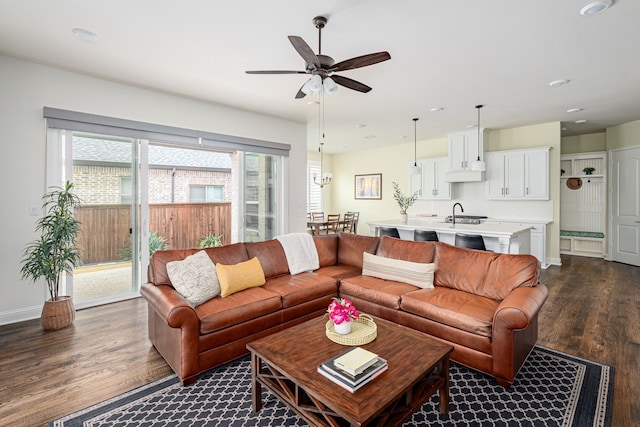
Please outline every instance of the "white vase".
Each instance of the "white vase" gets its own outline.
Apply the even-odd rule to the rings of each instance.
[[[345,335],[350,333],[351,329],[351,322],[343,321],[342,323],[338,324],[334,323],[334,328],[336,333],[338,334]]]
[[[401,223],[403,224],[407,224],[408,220],[408,215],[406,214],[402,214],[400,215]]]

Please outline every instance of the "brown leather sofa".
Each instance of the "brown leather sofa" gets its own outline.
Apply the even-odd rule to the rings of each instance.
[[[216,297],[194,308],[172,287],[166,269],[166,262],[182,260],[198,249],[158,251],[153,255],[149,270],[149,281],[142,286],[141,293],[148,303],[149,339],[186,385],[193,382],[200,373],[247,353],[246,343],[323,314],[332,297],[339,295],[351,299],[359,310],[419,330],[454,346],[453,360],[491,375],[503,386],[509,386],[537,340],[537,314],[547,295],[547,287],[538,283],[539,265],[536,257],[525,255],[507,255],[464,249],[437,242],[418,242],[341,233],[337,235],[314,236],[320,263],[318,271],[290,275],[284,251],[277,240],[252,243],[239,243],[205,250],[214,263],[235,264],[257,256],[267,278],[264,286],[246,289],[226,297]],[[423,289],[400,282],[362,275],[364,252],[407,261],[436,264],[434,289]]]

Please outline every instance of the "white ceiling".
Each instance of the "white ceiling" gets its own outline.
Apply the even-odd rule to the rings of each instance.
[[[393,59],[372,66],[340,73],[374,88],[366,95],[342,87],[325,102],[326,153],[413,142],[413,117],[418,117],[418,140],[444,137],[447,132],[462,130],[477,120],[476,104],[485,104],[480,125],[491,130],[558,121],[566,127],[563,136],[600,132],[609,126],[640,119],[640,0],[615,0],[613,6],[599,15],[583,16],[578,11],[591,0],[326,0],[322,1],[280,0],[269,1],[169,0],[0,0],[0,53],[85,74],[264,113],[304,123],[317,121],[319,107],[307,104],[311,97],[296,101],[295,94],[306,79],[306,75],[246,75],[245,70],[304,69],[304,63],[287,39],[288,34],[301,36],[317,53],[318,35],[311,18],[321,14],[330,20],[322,34],[322,51],[337,61],[379,51],[388,51]],[[98,34],[96,42],[83,42],[71,34],[73,28],[82,28]],[[550,81],[567,78],[570,83],[553,89]],[[579,113],[566,113],[569,108],[583,108]],[[445,108],[440,113],[429,112],[432,107]],[[587,124],[574,124],[577,119],[587,119]]]

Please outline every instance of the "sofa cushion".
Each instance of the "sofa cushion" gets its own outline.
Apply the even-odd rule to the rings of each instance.
[[[393,280],[409,284],[423,288],[433,288],[433,281],[435,266],[433,263],[420,263],[388,258],[371,254],[365,252],[363,255],[363,264],[362,275],[375,277],[388,280]]]
[[[432,289],[423,289],[407,293],[402,297],[401,308],[405,311],[430,319],[437,322],[479,335],[490,337],[492,332],[492,324],[494,315],[499,303],[495,300],[466,292],[458,290],[439,287]]]
[[[342,279],[340,283],[340,297],[347,295],[352,296],[377,304],[394,309],[400,309],[400,304],[402,296],[407,293],[419,289],[415,286],[395,281],[386,280],[368,276],[357,276],[350,278]]]
[[[218,247],[208,248],[204,249],[215,264],[222,263],[220,264],[231,265],[236,264],[250,259],[247,253],[245,243],[236,243]]]
[[[320,268],[336,265],[338,257],[338,250],[339,234],[332,234],[330,235],[317,235],[313,236],[314,241],[318,254]]]
[[[149,274],[148,280],[156,285],[167,285],[172,286],[166,267],[167,263],[174,261],[180,261],[197,252],[199,250],[193,249],[188,249],[184,250],[159,250],[153,253],[150,263]]]
[[[511,291],[520,286],[534,286],[538,283],[540,268],[538,260],[532,255],[501,254],[456,247],[445,243],[438,243],[436,251],[435,261],[437,269],[435,273],[434,284],[471,293],[500,301],[508,296]]]
[[[445,243],[439,242],[437,246],[435,256],[436,270],[434,280],[434,285],[455,289],[483,296],[489,296],[484,293],[487,274],[491,263],[499,256],[495,253],[456,247]]]
[[[288,264],[283,248],[279,241],[275,240],[268,240],[268,241],[245,243],[245,245],[249,258],[257,257],[260,261],[266,278],[273,277],[289,273]]]
[[[326,296],[330,296],[335,297],[338,292],[338,281],[333,278],[314,273],[304,272],[293,276],[287,275],[274,278],[268,279],[263,288],[281,296],[283,309],[289,307],[320,298]]]
[[[362,269],[363,253],[367,252],[375,255],[379,241],[379,237],[365,236],[348,233],[339,233],[338,250],[338,256],[337,263],[351,265]]]
[[[382,236],[376,252],[376,254],[387,258],[399,259],[413,262],[426,263],[433,263],[434,261],[436,246],[436,242],[430,242],[403,240],[386,236]]]
[[[511,291],[519,287],[532,287],[538,285],[540,274],[540,264],[538,260],[535,256],[527,254],[501,254],[491,264],[487,273],[485,292],[485,296],[502,301]]]
[[[280,295],[268,291],[261,287],[256,287],[243,290],[223,298],[219,297],[214,298],[195,308],[197,315],[200,320],[200,334],[206,334],[231,326],[237,325],[243,322],[254,319],[267,314],[278,311],[281,307],[281,299]]]
[[[355,266],[340,264],[336,264],[338,265],[334,265],[323,267],[315,271],[315,273],[334,278],[338,280],[342,280],[342,279],[361,275],[361,268]]]
[[[179,293],[193,306],[197,306],[214,297],[220,294],[221,289],[218,280],[215,266],[205,251],[200,251],[192,255],[188,256],[183,261],[174,261],[168,262],[166,266],[167,272],[175,289]]]
[[[225,297],[245,289],[261,286],[265,283],[265,276],[259,259],[255,257],[247,261],[232,265],[217,264],[216,268],[220,284],[221,296]]]

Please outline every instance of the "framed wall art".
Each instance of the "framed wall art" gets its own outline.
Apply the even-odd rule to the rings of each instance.
[[[382,174],[367,174],[365,175],[355,175],[354,186],[355,191],[354,194],[356,200],[381,200],[381,191],[382,187],[381,182],[382,178]]]

